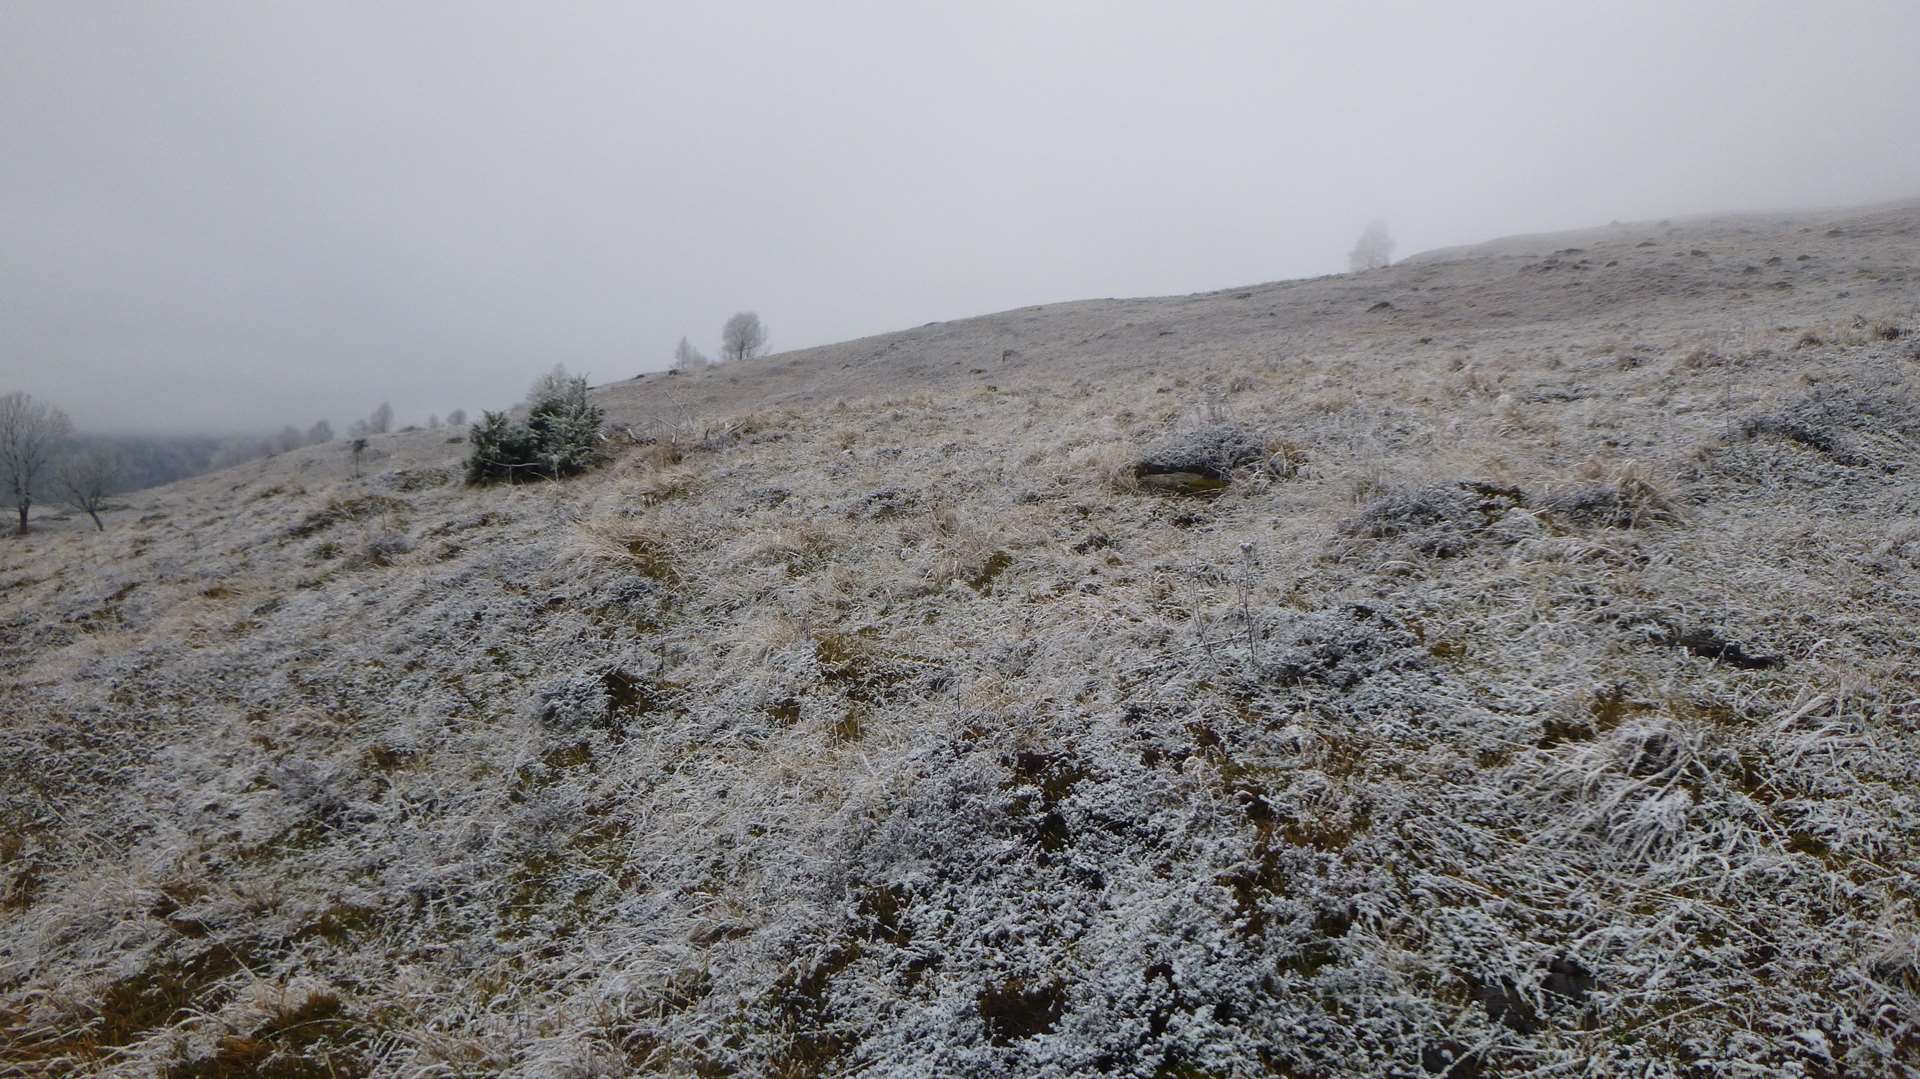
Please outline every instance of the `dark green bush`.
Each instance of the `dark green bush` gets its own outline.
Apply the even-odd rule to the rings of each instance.
[[[568,377],[558,371],[536,383],[527,420],[520,423],[504,412],[486,411],[468,434],[472,449],[467,460],[467,482],[474,484],[531,479],[557,479],[584,471],[598,461],[602,410],[590,402],[585,377]]]

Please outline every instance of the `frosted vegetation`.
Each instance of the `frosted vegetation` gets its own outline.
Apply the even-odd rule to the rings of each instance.
[[[1920,615],[1919,210],[1635,226],[1472,249],[1344,277],[1188,297],[1059,305],[634,381],[598,392],[604,463],[564,482],[469,487],[443,431],[371,436],[356,479],[340,446],[310,447],[145,494],[100,533],[47,531],[0,547],[0,1068],[25,1074],[736,1075],[1889,1075],[1920,1067],[1920,687],[1911,646]]]
[[[477,484],[563,478],[578,474],[600,461],[603,411],[591,401],[586,377],[570,375],[563,366],[558,366],[535,382],[529,397],[524,421],[503,412],[486,411],[467,435],[471,445],[466,464],[466,480]]]

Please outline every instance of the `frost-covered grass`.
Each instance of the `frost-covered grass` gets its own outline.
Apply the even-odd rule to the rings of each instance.
[[[1917,369],[1902,335],[1838,339],[1855,307],[1897,328],[1916,325],[1911,244],[1872,249],[1875,289],[1818,233],[1739,227],[1687,240],[1732,264],[1809,246],[1835,275],[1737,300],[1632,233],[1545,264],[1502,253],[1388,271],[1394,315],[1346,315],[1348,279],[1144,302],[1100,332],[1101,305],[1023,311],[902,336],[896,375],[844,393],[840,365],[890,348],[871,341],[609,390],[616,459],[571,482],[475,490],[451,481],[463,448],[426,433],[380,439],[361,479],[341,454],[311,449],[150,493],[95,534],[56,529],[0,547],[0,1074],[898,1074],[902,1075],[1913,1074],[1920,1051],[1920,688],[1911,649],[1920,614],[1920,434],[1903,418]],[[1142,457],[1226,423],[1251,447],[1216,493],[1174,496],[1134,483]],[[1291,304],[1299,346],[1246,328],[1267,304]],[[1565,294],[1572,273],[1593,273],[1592,296]]]

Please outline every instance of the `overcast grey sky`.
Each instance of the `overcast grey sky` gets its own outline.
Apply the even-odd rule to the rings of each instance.
[[[682,333],[710,352],[729,312],[757,308],[780,350],[1034,303],[1087,297],[1174,293],[1336,271],[1369,218],[1386,218],[1405,252],[1506,234],[1707,211],[1849,204],[1920,195],[1920,5],[1907,0],[1708,3],[947,3],[345,2],[0,0],[0,392],[20,388],[63,404],[83,428],[231,429],[350,420],[389,398],[403,421],[512,403],[536,373],[560,361],[603,382],[664,367]]]

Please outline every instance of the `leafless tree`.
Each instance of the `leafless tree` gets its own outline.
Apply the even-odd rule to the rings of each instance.
[[[62,460],[58,471],[59,487],[66,502],[74,508],[87,513],[100,532],[105,530],[100,514],[108,497],[119,489],[126,471],[125,461],[119,453],[107,447],[97,447],[71,454]]]
[[[578,379],[570,373],[564,364],[556,364],[551,370],[537,378],[530,388],[527,401],[531,403],[562,398],[574,392],[575,383],[580,382],[584,387],[584,379]]]
[[[767,333],[765,327],[757,313],[748,311],[737,313],[729,318],[723,327],[722,338],[722,358],[729,361],[736,361],[751,358],[764,350],[767,340]]]
[[[683,372],[697,370],[708,365],[708,359],[683,335],[674,351],[674,356],[671,369]]]
[[[64,412],[21,391],[0,396],[0,480],[17,507],[19,534],[27,533],[30,506],[37,487],[71,429],[70,421]]]
[[[1357,272],[1380,268],[1390,264],[1394,241],[1385,223],[1376,219],[1366,227],[1350,253],[1350,271]]]
[[[468,418],[464,409],[456,409],[447,414],[446,420],[447,424],[454,427],[464,426],[468,423]]]
[[[382,402],[370,415],[366,421],[368,433],[381,434],[388,433],[392,428],[393,410],[388,402]]]
[[[334,437],[334,431],[329,421],[322,419],[310,427],[306,435],[306,445],[317,445],[332,441]]]
[[[305,444],[305,437],[299,429],[290,424],[284,426],[273,441],[273,450],[278,453],[285,453],[299,448]]]
[[[442,421],[437,413],[429,416],[426,423],[426,427],[430,430],[436,430],[442,427]]]

